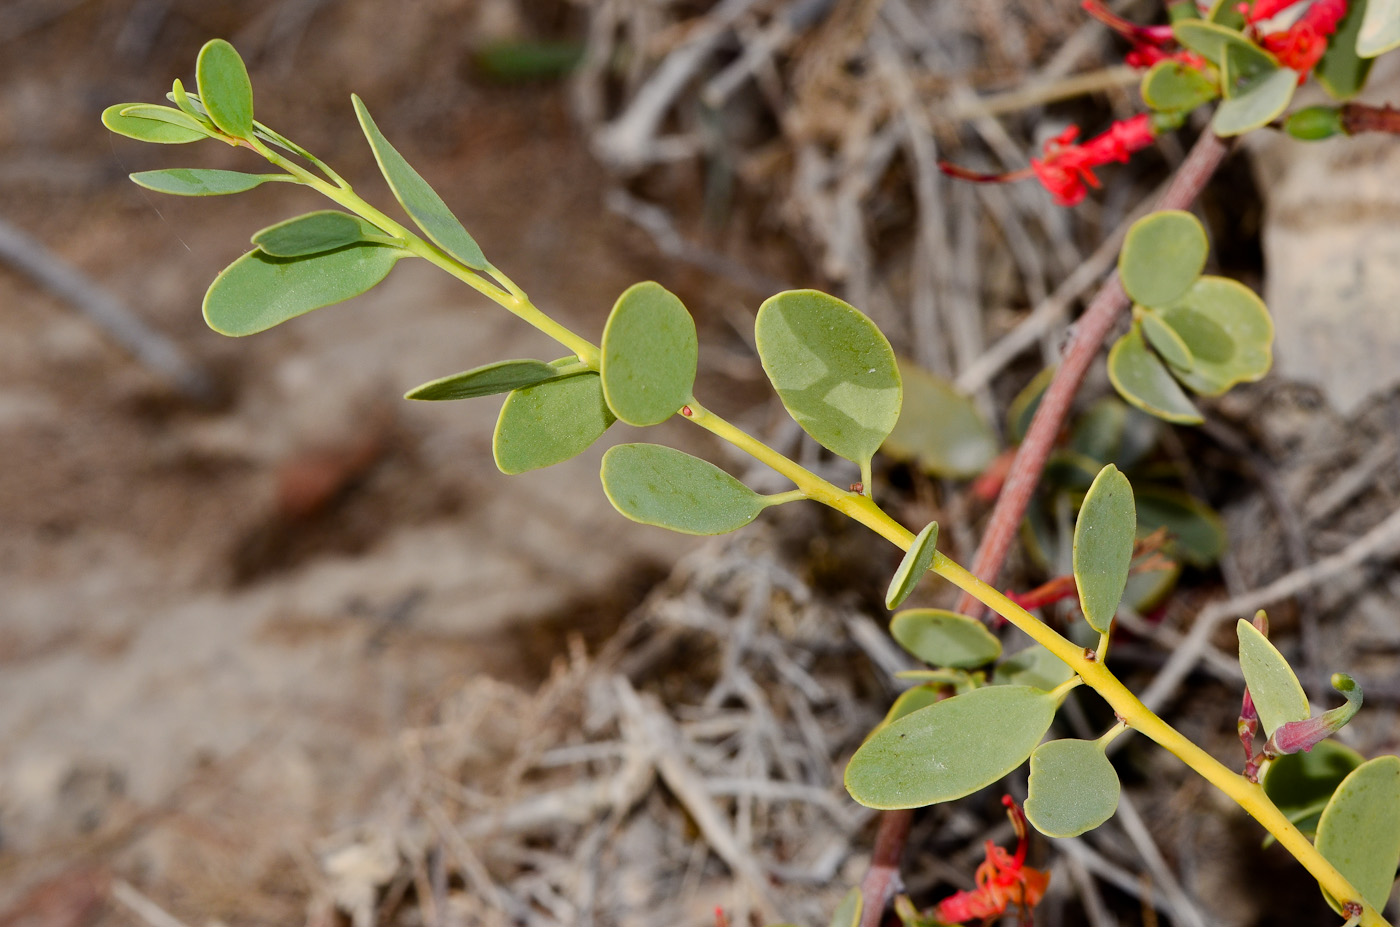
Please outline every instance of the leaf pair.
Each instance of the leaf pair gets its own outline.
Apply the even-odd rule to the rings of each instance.
[[[1201,395],[1217,396],[1236,384],[1260,379],[1271,367],[1273,324],[1262,301],[1251,290],[1230,279],[1200,275],[1209,249],[1203,227],[1189,212],[1165,211],[1146,216],[1131,227],[1118,261],[1123,286],[1134,302],[1134,327],[1109,350],[1108,373],[1116,389],[1130,404],[1168,421],[1195,425],[1204,420],[1183,391],[1182,384]]]

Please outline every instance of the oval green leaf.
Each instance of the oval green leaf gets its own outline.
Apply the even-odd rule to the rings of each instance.
[[[993,677],[994,685],[1030,686],[1039,689],[1050,690],[1074,677],[1073,669],[1040,644],[1033,643],[1003,660],[996,668]]]
[[[1220,94],[1217,86],[1201,72],[1178,61],[1165,60],[1159,62],[1147,71],[1141,83],[1141,94],[1145,103],[1152,109],[1167,112],[1187,112],[1216,98]]]
[[[1111,382],[1122,398],[1143,411],[1168,421],[1183,424],[1201,424],[1203,419],[1161,360],[1149,351],[1142,337],[1140,326],[1135,324],[1129,332],[1117,341],[1109,353],[1107,367]]]
[[[897,613],[890,622],[890,634],[905,650],[929,665],[965,669],[980,667],[997,659],[1002,651],[1000,641],[978,620],[949,611],[936,609],[911,609]]]
[[[1310,710],[1306,694],[1286,659],[1268,639],[1247,620],[1241,618],[1237,624],[1240,665],[1265,734],[1270,736],[1282,723],[1309,718]]]
[[[1315,834],[1321,813],[1342,781],[1355,769],[1364,762],[1364,758],[1354,750],[1334,740],[1322,740],[1310,750],[1279,756],[1268,765],[1262,784],[1267,795],[1282,812],[1309,838]]]
[[[1021,686],[989,686],[950,698],[916,711],[876,731],[857,751],[845,770],[845,786],[856,802],[882,810],[919,807],[962,797],[995,782],[1024,763],[1049,728],[1059,701],[1047,691]]]
[[[154,104],[134,104],[121,109],[121,116],[146,119],[166,123],[198,133],[204,137],[210,137],[214,129],[208,128],[196,118],[180,110]]]
[[[137,104],[116,104],[106,108],[101,115],[102,124],[114,133],[140,141],[159,144],[184,144],[198,141],[210,137],[207,133],[171,123],[153,119],[122,115],[123,111],[130,109]]]
[[[1252,290],[1235,280],[1213,276],[1199,278],[1181,298],[1159,310],[1160,319],[1182,339],[1193,357],[1191,368],[1177,373],[1181,382],[1197,393],[1209,396],[1221,395],[1237,383],[1257,381],[1266,375],[1272,364],[1273,323],[1264,303]]]
[[[1389,897],[1400,861],[1400,757],[1389,755],[1375,758],[1361,765],[1343,780],[1324,810],[1318,823],[1316,845],[1320,853],[1339,870],[1374,908],[1383,910]],[[1328,898],[1329,904],[1341,911],[1335,899]]]
[[[1036,829],[1048,837],[1064,838],[1078,836],[1101,825],[1115,813],[1120,795],[1120,780],[1098,741],[1064,739],[1041,744],[1031,753],[1028,795],[1024,808],[1027,818]]]
[[[448,208],[443,200],[420,175],[383,136],[361,99],[352,94],[352,101],[360,124],[382,173],[396,198],[413,220],[430,239],[450,255],[469,268],[480,271],[488,270],[490,266],[479,246]]]
[[[197,84],[200,98],[212,122],[222,131],[237,138],[247,138],[253,135],[253,97],[251,84],[244,62],[231,44],[222,39],[215,39],[206,43],[199,53],[196,65]]]
[[[1172,27],[1174,36],[1180,44],[1204,57],[1212,63],[1218,66],[1222,65],[1227,47],[1243,45],[1255,47],[1239,30],[1216,23],[1199,20],[1184,20],[1173,23]]]
[[[416,387],[405,394],[404,399],[432,401],[459,400],[503,393],[533,385],[559,376],[558,371],[548,363],[531,359],[517,359],[497,362],[434,380]]]
[[[507,474],[516,474],[553,465],[572,458],[592,445],[616,420],[604,401],[600,378],[592,371],[546,381],[512,391],[503,403],[493,435],[493,454],[498,469]]]
[[[253,250],[239,258],[217,276],[206,293],[203,303],[204,318],[212,329],[225,335],[240,336],[263,331],[304,313],[360,295],[382,281],[405,252],[382,245],[362,244],[314,256],[288,259],[271,257],[259,250]]]
[[[904,392],[901,411],[894,429],[882,445],[882,452],[893,459],[912,463],[925,473],[933,476],[958,479],[974,477],[982,472],[998,453],[999,443],[995,433],[983,418],[970,398],[958,392],[952,384],[907,360],[900,360],[899,365]]]
[[[616,445],[604,454],[601,474],[604,491],[616,510],[631,520],[692,535],[715,535],[727,533],[749,524],[766,506],[767,500],[715,465],[675,449],[658,445],[637,443]]]
[[[1400,0],[1368,0],[1356,40],[1356,53],[1365,58],[1373,58],[1400,45]]]
[[[224,195],[245,192],[275,178],[279,175],[260,175],[226,170],[186,168],[155,170],[129,174],[131,180],[140,186],[156,192],[186,196]]]
[[[887,589],[886,607],[892,609],[897,607],[905,601],[932,564],[938,535],[938,526],[936,522],[930,522],[914,539],[901,561]]]
[[[1314,69],[1314,76],[1329,95],[1338,100],[1349,100],[1363,89],[1373,63],[1373,58],[1364,57],[1357,52],[1357,44],[1369,0],[1351,0],[1335,34],[1328,40],[1327,49]]]
[[[1220,515],[1204,503],[1182,491],[1147,485],[1138,488],[1135,494],[1139,531],[1144,536],[1159,528],[1166,528],[1172,537],[1167,553],[1198,567],[1208,567],[1215,563],[1224,551],[1228,540],[1224,523]]]
[[[1158,354],[1172,367],[1179,371],[1189,371],[1194,363],[1194,358],[1187,344],[1176,331],[1166,324],[1157,313],[1152,310],[1139,307],[1138,318],[1147,341]]]
[[[1231,137],[1268,125],[1282,114],[1290,102],[1297,86],[1297,73],[1287,68],[1279,68],[1251,84],[1248,90],[1221,102],[1211,122],[1211,130],[1221,137]]]
[[[830,927],[856,927],[860,922],[863,906],[863,897],[860,889],[856,887],[849,890],[835,910],[830,921]]]
[[[601,344],[601,374],[605,397],[617,418],[635,426],[655,425],[671,417],[690,400],[697,370],[698,344],[695,323],[680,299],[655,282],[642,282],[629,287],[617,300],[607,320]]]
[[[875,324],[857,309],[830,295],[812,290],[795,290],[778,294],[763,302],[756,319],[756,341],[763,367],[788,412],[813,439],[841,457],[866,465],[897,424],[901,407],[902,385],[893,350]]]
[[[1073,571],[1083,612],[1090,625],[1101,633],[1107,633],[1115,616],[1127,582],[1136,534],[1136,517],[1132,487],[1126,477],[1110,463],[1102,469],[1091,486],[1080,509],[1074,532],[1073,551]]]
[[[1153,213],[1134,223],[1126,235],[1118,263],[1122,283],[1129,296],[1136,302],[1149,307],[1164,305],[1182,296],[1200,276],[1205,264],[1209,246],[1204,228],[1194,216],[1185,211],[1170,210]]]
[[[252,243],[265,253],[277,257],[297,257],[329,251],[362,241],[367,234],[382,234],[378,229],[352,215],[334,210],[321,210],[295,217],[261,230],[252,236]]]

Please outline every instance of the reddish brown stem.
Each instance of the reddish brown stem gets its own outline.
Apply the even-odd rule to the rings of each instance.
[[[1380,132],[1400,135],[1400,111],[1390,105],[1374,106],[1357,103],[1349,103],[1341,106],[1341,120],[1346,134],[1353,135],[1365,132]]]
[[[913,814],[911,810],[886,811],[881,814],[871,862],[861,884],[863,903],[860,927],[878,927],[886,909],[901,888],[900,865]]]

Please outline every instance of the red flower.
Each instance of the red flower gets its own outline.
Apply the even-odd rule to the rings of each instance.
[[[1140,114],[1129,119],[1116,122],[1106,131],[1082,144],[1075,144],[1079,129],[1073,126],[1047,143],[1044,158],[1030,160],[1034,173],[1061,206],[1074,206],[1084,199],[1088,186],[1098,187],[1099,183],[1093,172],[1094,167],[1114,161],[1126,163],[1133,153],[1150,145],[1155,138],[1149,114]]]
[[[1263,36],[1260,42],[1265,49],[1275,55],[1283,65],[1297,71],[1302,75],[1312,70],[1326,50],[1330,39],[1347,10],[1347,0],[1314,0],[1311,6],[1295,24],[1286,30]],[[1259,0],[1251,12],[1252,21],[1261,18],[1258,12],[1278,12],[1275,6]]]
[[[1008,795],[1002,799],[1018,836],[1018,844],[1014,856],[990,841],[986,841],[986,859],[976,870],[977,888],[971,891],[960,891],[939,903],[936,908],[937,917],[950,924],[959,924],[975,919],[986,921],[1001,915],[1013,904],[1021,909],[1024,923],[1029,923],[1029,911],[1044,896],[1049,880],[1049,873],[1023,866],[1027,850],[1027,828],[1024,815]]]

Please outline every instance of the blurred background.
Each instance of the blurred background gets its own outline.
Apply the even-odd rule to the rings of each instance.
[[[929,435],[892,448],[879,476],[883,501],[908,525],[939,519],[949,554],[968,562],[990,504],[968,486],[1016,438],[1013,400],[1057,354],[1077,302],[1112,265],[1111,239],[1181,158],[1192,131],[1103,174],[1105,188],[1076,210],[1059,209],[1039,187],[955,185],[934,169],[940,157],[980,170],[1015,169],[1073,121],[1092,134],[1139,105],[1117,41],[1069,2],[872,0],[417,0],[392,6],[363,0],[3,0],[0,4],[0,924],[703,924],[722,906],[736,923],[821,923],[867,863],[874,818],[844,797],[840,768],[898,690],[880,599],[896,553],[822,513],[791,505],[731,538],[691,539],[622,521],[596,486],[600,448],[548,471],[504,478],[490,458],[494,400],[418,405],[398,398],[418,383],[504,357],[553,357],[549,342],[436,270],[406,262],[372,293],[245,340],[213,335],[198,314],[203,289],[260,228],[323,204],[284,184],[211,200],[162,197],[127,182],[128,172],[182,166],[259,170],[250,153],[213,146],[148,146],[105,132],[98,114],[114,102],[157,102],[210,37],[229,38],[249,63],[260,120],[317,153],[375,203],[391,202],[348,103],[359,92],[386,134],[535,303],[594,339],[619,292],[654,278],[684,298],[702,332],[700,395],[722,413],[837,481],[856,479],[785,423],[752,352],[752,315],[763,298],[789,285],[826,287],[871,313],[951,416]],[[1278,323],[1277,374],[1210,404],[1205,430],[1155,428],[1116,403],[1100,369],[1085,389],[1072,449],[1107,460],[1131,453],[1192,545],[1141,599],[1144,620],[1118,652],[1139,687],[1150,684],[1203,606],[1305,571],[1339,551],[1357,554],[1270,608],[1276,636],[1319,700],[1334,669],[1356,674],[1369,701],[1346,737],[1364,755],[1395,750],[1399,623],[1392,532],[1377,534],[1400,492],[1396,462],[1400,161],[1387,138],[1305,147],[1268,138],[1235,155],[1201,202],[1219,271],[1263,291]],[[1040,840],[1032,860],[1056,873],[1037,923],[1309,924],[1330,915],[1290,859],[1162,752],[1131,743],[1117,761],[1134,809],[1062,852]],[[986,837],[1009,841],[997,788],[916,820],[907,879],[921,905],[970,885]],[[1166,693],[1172,720],[1233,765],[1239,688],[1228,624]],[[1056,501],[1077,484],[1062,472],[1005,583],[1026,589],[1056,574]],[[653,436],[712,458],[761,488],[771,477],[672,423]],[[1101,708],[1086,699],[1073,725],[1099,725]],[[947,588],[924,588],[923,604],[950,605]]]

